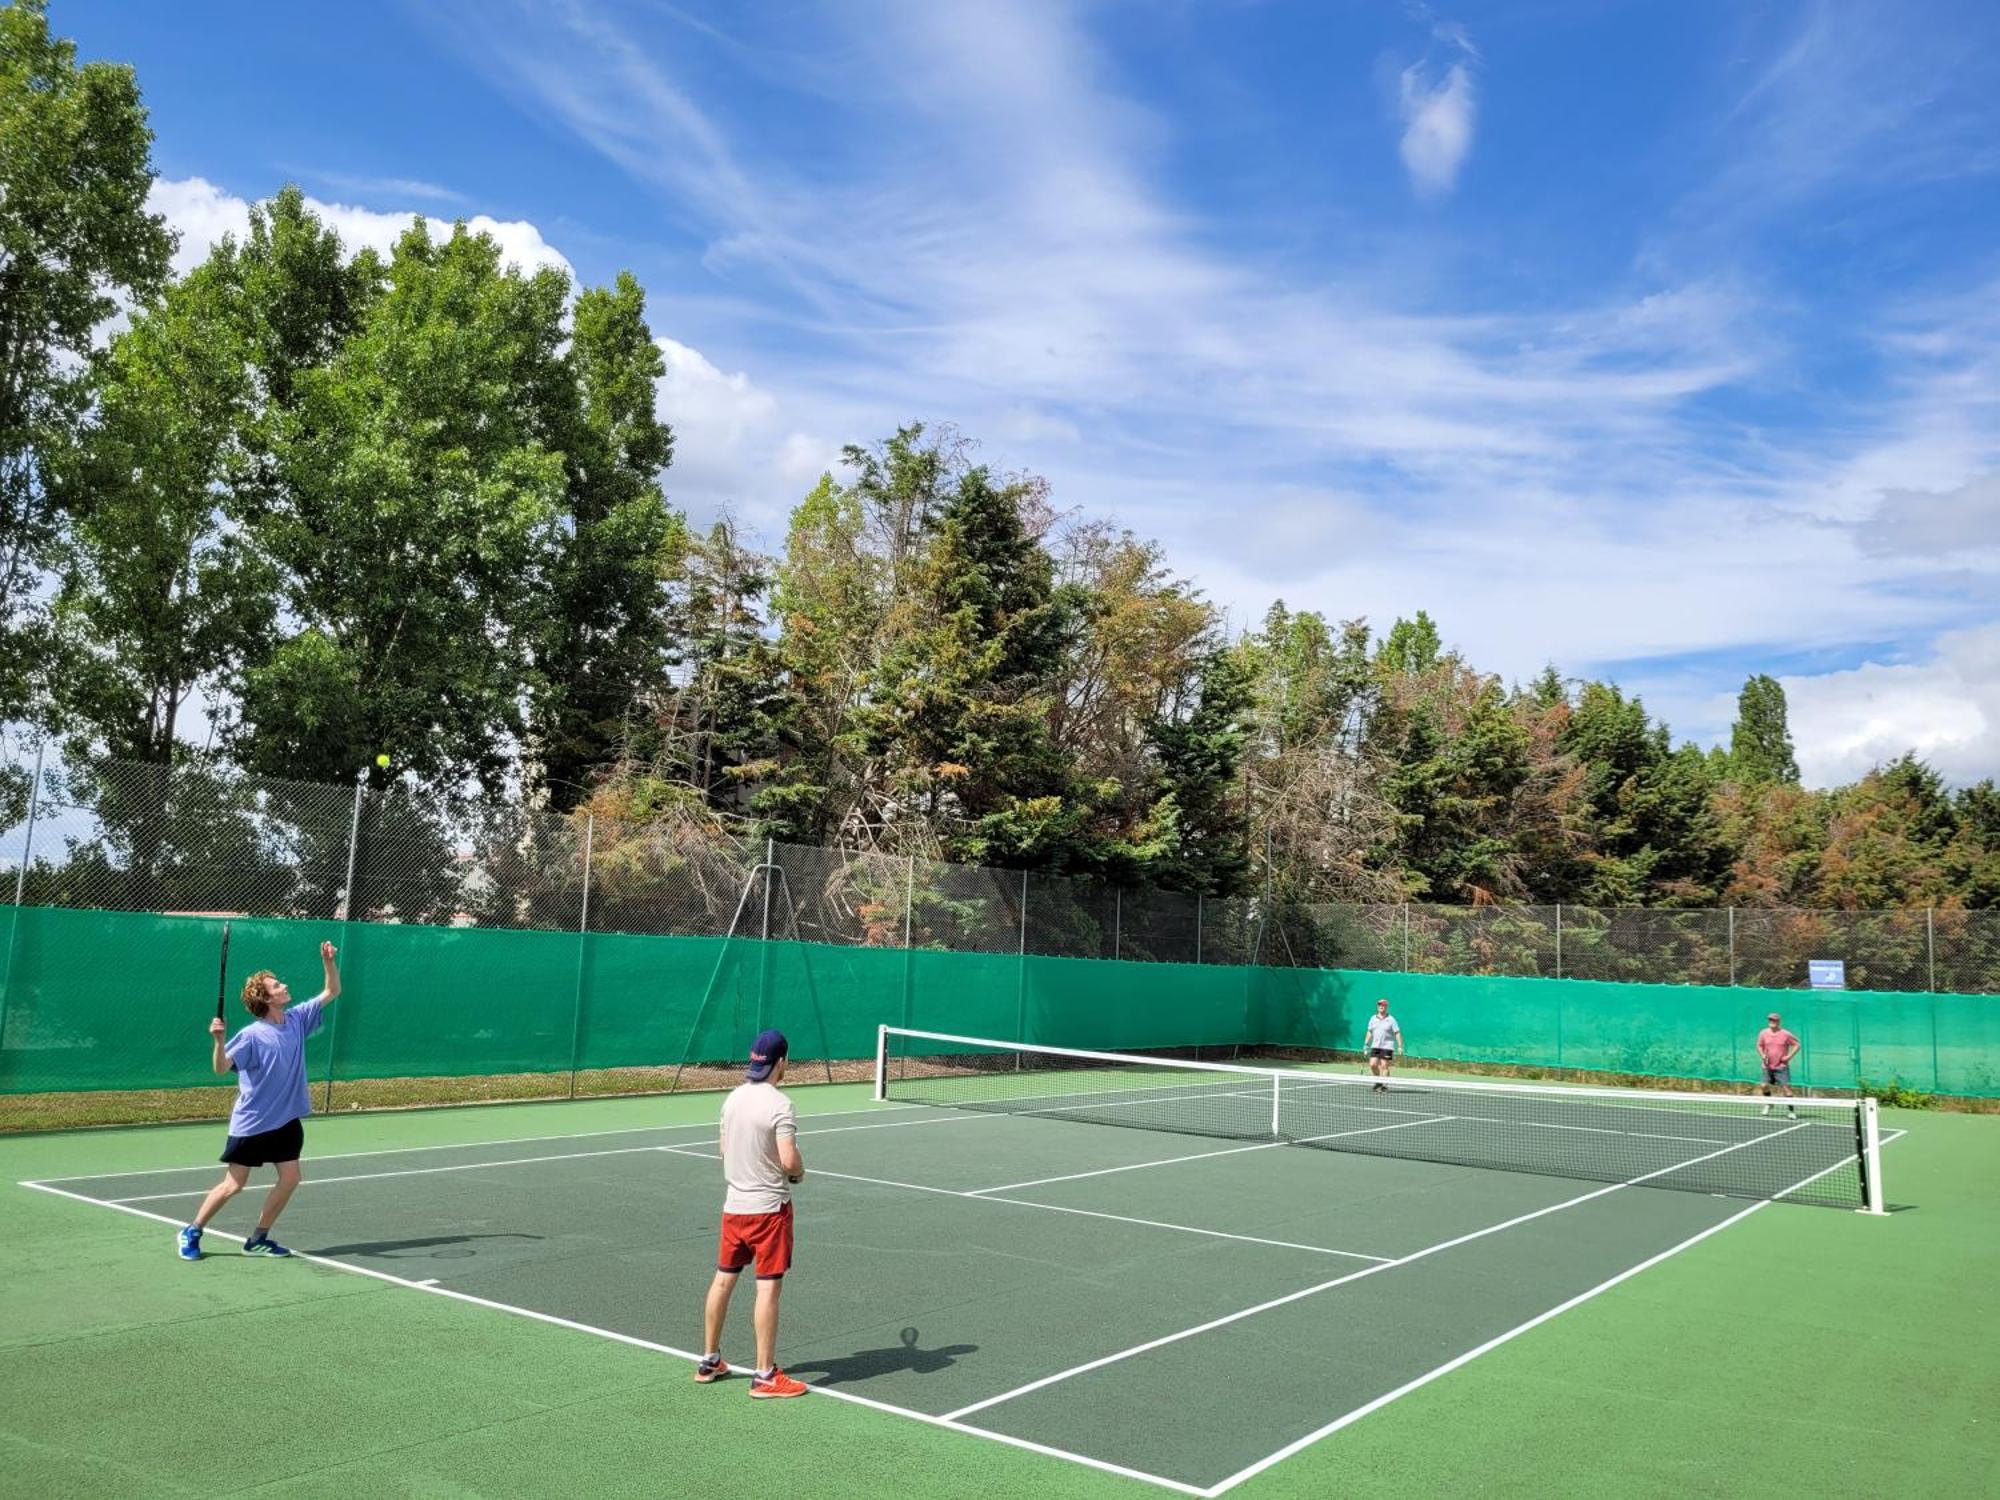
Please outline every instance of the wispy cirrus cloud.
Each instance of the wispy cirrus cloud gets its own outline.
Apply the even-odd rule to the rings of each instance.
[[[728,503],[775,531],[820,457],[922,415],[986,435],[996,462],[1042,468],[1067,499],[1156,534],[1213,595],[1254,616],[1269,597],[1381,620],[1426,605],[1479,663],[1524,676],[1546,660],[1672,683],[1684,731],[1726,728],[1728,693],[1702,691],[1687,663],[1723,653],[1854,650],[1886,639],[1908,643],[1882,670],[1923,670],[1942,634],[1977,629],[1980,591],[2000,576],[1983,562],[1882,545],[1918,495],[1952,495],[2000,469],[2000,331],[1942,300],[1845,292],[1830,306],[1753,248],[1785,206],[1880,189],[1907,168],[1929,182],[1986,171],[1978,124],[1993,119],[1926,38],[1839,6],[1805,6],[1782,35],[1751,38],[1692,185],[1666,205],[1628,273],[1513,302],[1473,285],[1438,294],[1355,262],[1296,260],[1239,237],[1166,168],[1178,130],[1104,42],[1101,9],[1043,0],[980,7],[882,0],[697,24],[672,8],[480,3],[425,8],[462,55],[530,112],[618,165],[701,250],[696,284],[671,288],[663,411],[681,428],[675,494],[697,508]],[[1484,67],[1465,30],[1417,9],[1432,51],[1397,77],[1401,162],[1418,193],[1441,197],[1459,185],[1478,139]],[[1802,370],[1834,314],[1862,377]],[[1907,699],[1913,744],[1950,718],[1920,694]],[[1951,670],[1973,681],[1986,658],[1960,651]],[[1365,93],[1366,58],[1344,86]]]
[[[468,201],[464,194],[450,188],[419,179],[391,176],[371,176],[324,170],[308,171],[300,172],[306,179],[323,184],[339,192],[375,199],[412,200],[424,202],[462,203]]]

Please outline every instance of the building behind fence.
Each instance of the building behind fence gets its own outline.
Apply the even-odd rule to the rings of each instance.
[[[101,764],[84,768],[42,765],[11,777],[0,868],[15,902],[32,906],[535,930],[774,939],[978,953],[1781,988],[1805,985],[1808,959],[1843,959],[1852,989],[2000,994],[2000,910],[1609,909],[1577,906],[1304,905],[1253,897],[1219,898],[869,853],[663,832],[656,826],[503,805],[256,777],[213,765]]]

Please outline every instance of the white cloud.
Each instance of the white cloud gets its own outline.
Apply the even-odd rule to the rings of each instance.
[[[838,463],[840,442],[818,439],[789,425],[777,398],[741,371],[725,372],[692,346],[664,337],[657,340],[668,367],[657,393],[656,408],[675,432],[675,462],[665,478],[674,501],[699,524],[711,520],[726,510],[743,521],[760,544],[773,547],[782,536],[786,517],[820,475]]]
[[[1913,749],[1948,779],[1961,783],[1993,775],[2000,766],[2000,624],[1943,634],[1930,661],[1911,664],[1865,664],[1849,671],[1782,678],[1803,776],[1808,785],[1830,785],[1852,780],[1873,767]]]
[[[248,231],[250,202],[200,178],[156,181],[148,197],[148,208],[163,216],[180,237],[173,268],[182,274],[204,260],[215,244],[227,234],[242,238]],[[452,222],[416,212],[387,212],[321,201],[307,196],[307,206],[338,234],[349,252],[367,247],[386,254],[416,218],[424,217],[434,237],[450,234]],[[537,226],[525,221],[501,221],[482,214],[466,217],[468,229],[494,237],[507,261],[528,270],[549,266],[574,276],[570,262],[545,240]]]
[[[1417,64],[1405,69],[1400,76],[1400,105],[1405,128],[1400,143],[1400,155],[1418,193],[1428,196],[1442,195],[1452,190],[1473,142],[1475,93],[1471,72],[1464,63],[1454,63],[1440,80],[1433,82],[1425,65]]]
[[[1877,545],[1898,491],[1947,495],[2000,468],[2000,295],[1979,287],[1952,306],[1843,307],[1840,333],[1880,377],[1863,398],[1814,389],[1811,421],[1759,425],[1800,394],[1791,294],[1724,256],[1689,274],[1658,253],[1620,290],[1522,310],[1435,311],[1404,288],[1345,269],[1269,262],[1169,196],[1167,122],[1134,102],[1088,29],[1094,9],[1041,0],[972,7],[899,0],[789,14],[779,54],[838,83],[813,100],[826,149],[804,167],[734,115],[734,74],[642,42],[601,11],[519,5],[496,27],[486,1],[459,7],[466,48],[516,95],[619,163],[709,249],[703,266],[735,311],[707,326],[675,320],[680,365],[661,407],[682,436],[670,484],[689,508],[728,501],[776,526],[826,454],[915,418],[948,419],[988,441],[995,464],[1047,472],[1058,504],[1110,515],[1157,539],[1219,601],[1254,619],[1271,597],[1379,623],[1425,606],[1480,665],[1524,677],[1553,657],[1566,672],[1616,671],[1658,683],[1678,714],[1714,717],[1692,656],[1741,658],[1892,640],[1921,645],[1971,618],[1965,590],[1940,587],[1941,558],[2000,587],[2000,568],[1963,547],[1924,554]],[[1804,56],[1778,70],[1728,133],[1745,160],[1714,165],[1713,181],[1749,191],[1807,151],[1828,111],[1855,127],[1833,175],[1922,111],[1919,90],[1863,120],[1841,100],[1873,64],[1831,72]],[[1437,57],[1402,75],[1403,160],[1419,189],[1443,192],[1459,180],[1477,132],[1481,64],[1464,34],[1417,6]],[[864,106],[848,101],[852,77],[871,79]]]

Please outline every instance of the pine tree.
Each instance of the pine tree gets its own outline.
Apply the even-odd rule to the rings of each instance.
[[[1788,724],[1786,697],[1781,683],[1767,674],[1749,676],[1739,696],[1737,716],[1732,731],[1729,758],[1730,773],[1737,779],[1750,784],[1772,782],[1792,786],[1799,785],[1800,777]]]

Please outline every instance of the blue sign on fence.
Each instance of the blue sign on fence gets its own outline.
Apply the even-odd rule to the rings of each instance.
[[[1809,986],[1814,989],[1845,989],[1845,966],[1843,960],[1808,960]]]

